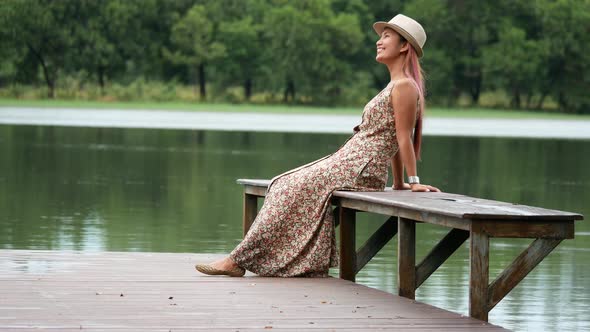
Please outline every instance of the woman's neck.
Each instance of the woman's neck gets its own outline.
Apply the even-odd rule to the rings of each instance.
[[[403,71],[403,65],[405,60],[405,56],[399,56],[394,59],[391,63],[387,64],[387,65],[390,75],[391,82],[405,77],[405,75]]]

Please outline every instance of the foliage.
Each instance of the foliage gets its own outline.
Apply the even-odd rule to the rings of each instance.
[[[371,23],[388,19],[401,12],[415,18],[425,26],[428,38],[422,63],[426,73],[429,102],[451,106],[461,104],[467,99],[471,105],[489,104],[481,96],[492,94],[505,95],[497,104],[518,108],[548,108],[553,101],[565,112],[590,113],[590,51],[590,0],[503,0],[493,1],[411,0],[176,0],[5,0],[0,2],[0,88],[5,95],[22,90],[22,86],[43,86],[48,97],[64,96],[64,86],[82,90],[88,85],[99,86],[99,90],[85,95],[103,99],[132,99],[143,94],[131,92],[139,85],[198,86],[192,100],[211,100],[296,103],[329,105],[362,103],[390,80],[386,68],[374,61],[376,36]],[[163,99],[174,98],[174,92],[187,89],[163,89]],[[80,92],[70,91],[65,96],[77,96]],[[123,90],[130,92],[122,95],[113,92]]]

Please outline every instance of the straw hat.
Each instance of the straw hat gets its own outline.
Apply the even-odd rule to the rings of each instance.
[[[380,36],[384,29],[384,28],[388,27],[394,30],[404,37],[415,49],[419,57],[423,57],[423,49],[426,39],[426,34],[422,26],[418,22],[411,18],[401,14],[398,14],[388,22],[384,22],[380,21],[373,24],[373,28]]]

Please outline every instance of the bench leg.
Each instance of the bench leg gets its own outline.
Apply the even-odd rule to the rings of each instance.
[[[488,304],[489,260],[489,237],[486,233],[477,231],[472,228],[470,235],[470,280],[469,311],[469,315],[474,318],[482,320],[487,322],[489,310]]]
[[[356,235],[355,233],[356,227],[356,211],[351,209],[340,207],[339,212],[339,219],[340,223],[339,227],[340,235],[340,278],[355,282],[356,266],[356,243],[355,239]]]
[[[416,257],[415,250],[416,246],[415,239],[415,221],[400,217],[398,223],[398,295],[404,297],[411,299],[415,299],[416,281],[416,269],[415,265]]]
[[[257,206],[258,196],[253,195],[244,193],[243,202],[243,236],[245,237],[257,215]]]

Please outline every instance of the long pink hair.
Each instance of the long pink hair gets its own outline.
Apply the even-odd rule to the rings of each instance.
[[[408,51],[403,64],[403,72],[405,76],[411,79],[417,88],[419,96],[419,110],[417,114],[416,124],[414,130],[413,142],[414,152],[417,160],[421,159],[422,126],[422,121],[424,112],[425,104],[424,96],[425,92],[424,76],[417,53],[411,43],[408,48]],[[403,38],[400,34],[401,42],[408,42]]]

